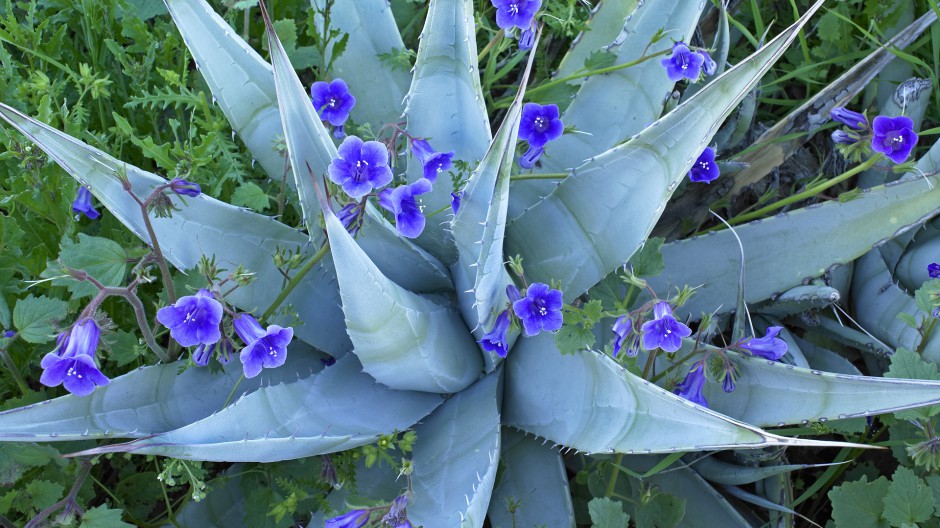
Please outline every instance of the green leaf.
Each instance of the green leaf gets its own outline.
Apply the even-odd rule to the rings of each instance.
[[[860,480],[853,482],[847,482],[830,490],[827,495],[832,504],[832,518],[835,522],[837,528],[888,528],[889,524],[882,516],[883,508],[883,501],[887,496],[890,485],[888,479],[882,476],[872,482],[867,482],[867,477],[863,475]]]
[[[937,365],[931,362],[924,361],[917,353],[900,347],[891,358],[891,364],[889,369],[883,376],[887,378],[899,378],[929,380],[940,380]],[[898,418],[905,420],[926,420],[940,413],[940,404],[897,413]]]
[[[124,248],[112,240],[106,238],[89,236],[83,233],[78,234],[78,244],[65,240],[61,246],[59,258],[64,265],[75,270],[83,270],[106,286],[111,287],[122,286],[125,278],[128,256]],[[66,279],[69,291],[73,293],[73,298],[91,297],[98,293],[98,289],[91,283]]]
[[[13,311],[13,325],[17,329],[19,337],[30,343],[41,344],[48,343],[54,339],[56,331],[61,328],[60,324],[67,314],[68,304],[62,300],[39,296],[31,296],[18,300]]]
[[[560,353],[565,354],[572,354],[580,350],[590,349],[596,343],[596,337],[591,329],[586,329],[577,324],[570,325],[566,324],[554,335],[555,345]]]
[[[926,313],[931,313],[934,307],[940,305],[940,279],[933,279],[923,282],[922,286],[915,291],[915,300],[919,309]]]
[[[82,516],[82,521],[79,528],[133,528],[134,525],[122,521],[123,509],[111,509],[105,505],[101,505],[87,510]]]
[[[642,504],[638,507],[636,512],[637,518],[636,520],[638,528],[674,528],[679,525],[686,513],[686,501],[668,493],[659,492],[655,494],[649,501]]]
[[[55,460],[60,466],[64,464],[58,451],[51,446],[23,443],[5,443],[0,445],[0,486],[12,486],[28,468],[42,466]]]
[[[665,239],[658,237],[653,237],[648,239],[642,247],[630,258],[629,262],[633,267],[633,274],[639,277],[650,277],[658,275],[664,271],[665,267],[661,250],[663,244]]]
[[[270,198],[265,191],[255,184],[251,182],[245,182],[235,189],[231,199],[233,205],[249,207],[257,212],[262,212],[267,209],[270,203]]]
[[[54,504],[64,496],[64,486],[60,484],[43,480],[33,480],[26,485],[25,490],[31,498],[31,505],[38,510],[43,510]]]
[[[296,22],[292,19],[281,19],[273,22],[273,26],[278,38],[285,49],[289,52],[295,50],[297,46],[297,31]]]
[[[892,526],[910,525],[925,521],[932,517],[935,502],[931,490],[923,479],[918,476],[910,469],[900,465],[892,477],[892,481],[884,498],[884,510],[883,517],[890,522]]]
[[[590,71],[609,67],[614,65],[617,60],[617,55],[602,48],[594,51],[584,60],[584,69]]]
[[[622,528],[628,525],[630,517],[623,510],[621,501],[614,501],[607,497],[594,497],[588,504],[588,509],[593,527],[598,528]]]

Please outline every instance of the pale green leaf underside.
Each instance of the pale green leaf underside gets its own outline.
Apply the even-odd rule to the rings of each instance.
[[[326,215],[326,226],[332,250],[346,322],[345,327],[365,370],[381,383],[396,389],[447,393],[456,392],[470,385],[482,373],[483,365],[478,348],[465,324],[456,311],[403,289],[383,275],[343,227],[334,214]]]
[[[173,19],[216,101],[237,133],[269,176],[279,180],[284,169],[283,155],[274,150],[275,141],[283,132],[275,95],[271,66],[266,62],[203,0],[166,0],[166,4]]]
[[[132,442],[93,449],[85,453],[122,452],[168,456],[185,459],[234,462],[243,461],[272,462],[336,452],[371,443],[382,435],[405,430],[436,408],[443,401],[439,395],[393,390],[375,382],[371,377],[361,371],[361,366],[353,355],[346,355],[318,374],[286,383],[262,388],[241,398],[218,413],[179,429]]]
[[[527,272],[531,279],[546,282],[552,278],[563,283],[566,301],[575,298],[625,262],[646,239],[675,188],[714,135],[720,124],[784,51],[810,17],[821,5],[820,0],[798,21],[750,57],[729,70],[687,101],[623,145],[613,148],[574,170],[551,194],[518,217],[511,220],[507,228],[510,253],[521,253],[528,263]]]
[[[511,528],[515,526],[549,526],[559,528],[573,528],[575,524],[574,511],[564,462],[559,451],[534,438],[510,428],[503,428],[498,482],[490,502],[488,516],[493,528]],[[507,510],[506,500],[510,498],[521,504],[513,516]]]
[[[376,131],[387,123],[397,122],[402,114],[402,102],[408,88],[410,77],[406,70],[392,68],[380,59],[379,55],[405,49],[390,7],[386,0],[344,0],[333,3],[330,15],[330,27],[349,35],[345,50],[332,64],[332,77],[344,79],[356,99],[356,104],[350,113],[353,120],[358,123],[369,122]],[[312,0],[311,5],[322,10],[325,0]],[[318,29],[322,27],[322,18],[318,16],[316,20]],[[327,51],[328,61],[331,56],[332,45]]]
[[[422,33],[411,85],[405,100],[405,114],[409,133],[416,137],[429,137],[431,145],[438,152],[455,151],[455,159],[473,163],[483,158],[492,138],[479,78],[473,6],[472,0],[436,0],[429,4],[427,19]],[[435,218],[429,221],[418,242],[448,265],[455,257],[453,243],[445,229],[446,224]],[[450,202],[451,188],[447,174],[441,174],[432,191],[422,197],[428,210],[433,211],[446,207]],[[416,158],[408,157],[408,181],[422,177],[422,165]]]
[[[170,431],[200,420],[222,409],[241,375],[241,364],[236,360],[228,365],[223,373],[211,373],[205,368],[189,368],[180,375],[178,364],[143,367],[111,380],[109,385],[97,388],[91,395],[84,397],[69,395],[0,413],[0,441],[69,441],[99,438],[137,438]],[[318,357],[296,342],[289,350],[289,362],[280,369],[266,370],[256,378],[243,380],[235,390],[233,398],[252,392],[260,387],[309,376],[322,367]]]
[[[504,405],[504,423],[580,451],[592,452],[618,452],[633,454],[737,448],[754,448],[776,445],[821,445],[813,441],[779,437],[694,404],[633,375],[605,356],[587,350],[564,356],[558,352],[551,336],[544,333],[532,338],[523,338],[510,353],[507,363],[507,378]]]
[[[439,526],[482,527],[490,501],[500,455],[500,415],[497,407],[500,372],[494,372],[467,389],[451,398],[437,409],[416,428],[418,439],[415,445],[412,459],[414,467],[412,478],[414,498],[408,505],[409,518],[414,525]]]

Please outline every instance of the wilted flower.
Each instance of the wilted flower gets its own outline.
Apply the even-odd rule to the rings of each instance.
[[[856,134],[848,132],[844,130],[837,130],[831,133],[832,142],[843,144],[853,144],[859,141],[860,138]]]
[[[558,290],[550,288],[547,284],[537,282],[530,285],[526,291],[525,297],[513,302],[513,311],[522,322],[527,337],[537,335],[541,330],[554,331],[561,328],[563,321],[561,312],[563,304],[562,293]]]
[[[613,357],[616,358],[620,351],[627,336],[632,332],[633,326],[633,321],[627,314],[619,317],[613,325],[612,330],[616,335],[613,346]]]
[[[161,308],[157,314],[157,320],[162,324],[170,329],[171,335],[180,345],[187,347],[202,344],[207,345],[215,343],[221,338],[220,324],[223,310],[221,304],[208,289],[200,289],[195,295],[180,297],[174,305]]]
[[[642,341],[643,349],[652,350],[658,347],[667,352],[676,352],[681,346],[681,338],[687,337],[692,334],[690,328],[675,319],[670,306],[667,302],[661,301],[654,306],[654,319],[643,324],[641,330],[643,334]]]
[[[174,178],[170,183],[170,188],[174,193],[191,197],[195,197],[201,195],[201,188],[198,184],[179,178]]]
[[[841,123],[855,130],[863,130],[868,128],[868,120],[863,114],[849,110],[844,107],[837,107],[830,110],[830,115],[833,120]]]
[[[691,80],[697,80],[700,74],[701,69],[705,61],[705,57],[699,53],[693,53],[683,42],[676,42],[673,47],[670,57],[661,60],[661,64],[665,67],[669,79],[673,81],[678,81],[684,78]]]
[[[674,393],[685,399],[702,406],[708,407],[708,404],[702,393],[706,380],[702,362],[696,362],[693,366],[683,381],[678,384],[674,389]]]
[[[913,121],[908,117],[904,116],[894,117],[876,116],[873,122],[873,130],[874,134],[871,144],[873,150],[884,154],[895,163],[903,163],[907,159],[918,140],[918,136],[913,130]]]
[[[351,510],[345,514],[326,520],[325,527],[323,528],[360,528],[368,522],[370,515],[368,511],[364,510]]]
[[[716,72],[717,68],[717,64],[710,56],[705,50],[699,50],[697,53],[703,57],[703,61],[702,70],[705,75],[712,75]]]
[[[768,328],[764,337],[758,338],[750,338],[738,344],[738,347],[748,351],[753,355],[776,361],[780,359],[786,353],[788,348],[786,342],[781,339],[776,337],[782,328],[778,326],[773,326]]]
[[[361,227],[360,217],[362,209],[358,202],[354,202],[346,205],[337,212],[337,216],[344,227],[351,235],[355,236]]]
[[[706,147],[702,153],[695,162],[691,168],[688,174],[690,181],[709,183],[719,177],[720,172],[715,159],[716,154],[714,149],[710,147]]]
[[[456,215],[460,207],[463,194],[463,191],[451,192],[451,208],[454,215]]]
[[[338,157],[333,159],[328,168],[329,179],[342,187],[350,197],[357,199],[361,198],[376,188],[381,188],[392,181],[392,172],[388,165],[389,158],[387,149],[382,143],[375,141],[364,142],[356,136],[348,136],[338,148]]]
[[[346,135],[342,127],[349,117],[349,113],[356,103],[355,97],[351,95],[345,82],[338,78],[330,82],[320,81],[313,84],[310,90],[313,105],[321,118],[335,127],[334,136],[340,139]]]
[[[455,151],[441,152],[435,151],[426,140],[418,139],[411,142],[412,154],[423,164],[423,177],[435,183],[438,174],[451,168],[452,164],[452,159],[455,155]]]
[[[93,220],[100,217],[100,213],[92,206],[92,196],[89,190],[85,186],[80,186],[76,198],[72,204],[72,212],[85,214],[86,217]]]
[[[208,345],[204,344],[200,344],[192,353],[192,358],[195,364],[199,366],[206,366],[210,360],[217,344],[213,343]]]
[[[281,327],[277,325],[269,325],[265,331],[254,317],[246,313],[235,315],[234,322],[235,329],[238,335],[246,345],[240,353],[240,359],[243,364],[245,378],[253,378],[261,372],[262,367],[273,368],[283,365],[286,360],[287,348],[293,337],[293,329]]]
[[[108,385],[110,381],[97,367],[94,361],[94,355],[100,339],[100,330],[93,319],[89,318],[77,322],[69,331],[64,332],[57,337],[57,346],[55,351],[47,353],[41,361],[41,366],[44,370],[40,378],[40,384],[53,387],[63,384],[66,390],[77,396],[85,396],[92,393],[97,386]]]
[[[380,521],[386,526],[394,526],[395,528],[406,527],[404,526],[411,527],[410,523],[407,518],[406,505],[407,507],[407,496],[402,495],[395,498],[388,512]]]
[[[379,202],[381,206],[395,215],[396,231],[402,236],[409,238],[416,238],[422,233],[425,226],[426,220],[416,197],[417,196],[431,191],[432,187],[431,182],[424,178],[420,178],[413,183],[382,191],[379,196]]]
[[[483,349],[490,352],[495,352],[498,356],[506,358],[508,350],[508,333],[510,326],[510,320],[508,311],[503,310],[497,317],[493,329],[483,336],[479,342]]]

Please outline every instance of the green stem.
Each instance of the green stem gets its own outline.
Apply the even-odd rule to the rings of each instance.
[[[244,374],[242,374],[236,383],[233,387],[225,402],[222,407],[222,409],[226,408],[229,404],[237,388],[240,384],[245,378]]]
[[[569,176],[570,173],[532,173],[528,174],[516,174],[511,176],[510,179],[514,181],[517,180],[530,180],[553,179],[551,180],[563,179]]]
[[[615,487],[620,471],[618,467],[622,465],[624,454],[622,453],[618,453],[615,460],[614,464],[612,466],[612,473],[608,481],[607,487],[605,491],[605,497],[610,497],[614,494]]]
[[[260,319],[265,320],[270,317],[310,270],[324,257],[329,250],[330,245],[328,239],[315,254],[301,267],[262,315]]]
[[[505,33],[505,29],[500,29],[488,43],[485,47],[478,55],[478,63],[482,62],[482,60],[503,38]]]
[[[12,374],[24,397],[29,391],[29,389],[24,379],[13,362],[8,352],[5,348],[0,348],[0,357]]]

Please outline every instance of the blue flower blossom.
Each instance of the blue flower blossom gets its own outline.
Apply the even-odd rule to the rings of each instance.
[[[359,199],[373,190],[383,187],[392,181],[392,172],[388,165],[389,159],[388,150],[382,143],[375,141],[364,142],[356,136],[348,136],[338,148],[338,157],[333,159],[328,168],[328,174],[331,181],[342,186],[345,192],[354,199]]]
[[[170,183],[170,188],[175,194],[194,197],[201,195],[201,188],[198,184],[179,178],[174,178]]]
[[[456,215],[459,210],[461,204],[461,200],[463,195],[463,191],[457,191],[451,193],[451,208],[454,215]]]
[[[903,163],[907,159],[918,140],[918,136],[913,130],[913,121],[908,117],[904,116],[894,117],[876,116],[873,122],[873,129],[874,135],[871,142],[871,146],[873,150],[884,154],[895,163]]]
[[[702,393],[706,381],[703,364],[697,361],[693,366],[683,381],[678,384],[675,388],[674,393],[685,399],[702,406],[708,407],[708,404]]]
[[[393,526],[396,528],[410,528],[411,525],[407,518],[406,508],[407,504],[407,496],[402,495],[395,498],[388,512],[381,520],[382,526]]]
[[[715,160],[716,153],[712,147],[706,147],[697,159],[691,168],[688,174],[690,181],[695,182],[703,182],[708,184],[718,178],[720,174],[719,168]]]
[[[432,182],[436,181],[438,174],[451,168],[452,166],[452,159],[455,155],[455,151],[443,152],[438,152],[434,150],[426,140],[418,139],[412,141],[411,145],[412,153],[423,165],[423,177]]]
[[[76,199],[72,202],[72,212],[85,214],[85,216],[92,220],[96,219],[100,217],[100,213],[96,210],[92,204],[92,196],[89,190],[85,186],[79,187]]]
[[[833,120],[841,123],[854,130],[860,131],[868,128],[869,124],[867,119],[863,114],[849,110],[844,107],[835,107],[830,112],[830,116]]]
[[[521,168],[528,169],[533,168],[538,160],[544,152],[544,148],[536,148],[530,146],[526,152],[521,156],[518,162]]]
[[[330,82],[320,81],[313,84],[310,90],[313,105],[321,118],[335,127],[333,136],[340,138],[345,136],[343,126],[349,117],[349,113],[356,103],[356,98],[349,93],[348,87],[343,80],[338,78]]]
[[[161,308],[157,314],[157,320],[171,330],[171,336],[184,348],[201,344],[208,345],[218,342],[221,337],[220,325],[223,311],[221,303],[206,289],[200,289],[195,295],[180,297],[174,305]]]
[[[641,330],[643,334],[642,345],[645,350],[652,350],[658,347],[669,353],[677,351],[682,345],[681,338],[691,336],[691,329],[684,324],[676,320],[668,303],[663,301],[654,305],[654,319],[643,324]]]
[[[216,348],[217,343],[213,343],[208,345],[204,344],[200,344],[192,353],[193,362],[197,365],[202,367],[207,366]]]
[[[531,49],[534,45],[535,39],[535,33],[534,28],[531,27],[524,29],[520,32],[519,41],[519,50],[527,50]]]
[[[395,215],[396,231],[402,236],[409,238],[416,238],[422,233],[425,226],[426,220],[416,197],[417,196],[431,191],[432,187],[431,182],[424,178],[420,178],[413,183],[382,191],[379,196],[379,204],[384,208]]]
[[[293,329],[281,327],[277,325],[269,325],[265,331],[254,317],[246,313],[240,313],[234,319],[235,331],[246,345],[241,351],[240,356],[246,378],[252,378],[258,375],[263,367],[273,368],[283,365],[286,360],[287,348],[293,337]]]
[[[705,61],[705,57],[701,54],[692,52],[683,42],[676,42],[672,49],[670,57],[661,60],[661,64],[665,67],[667,75],[671,81],[678,81],[684,78],[691,80],[697,80],[700,75],[701,69]]]
[[[528,29],[532,26],[534,16],[541,7],[543,0],[491,0],[492,5],[497,8],[496,19],[497,26],[502,29],[509,29],[516,27],[524,30]]]
[[[92,393],[97,386],[109,385],[110,381],[97,367],[94,360],[94,355],[100,339],[100,330],[93,319],[89,318],[77,322],[70,330],[57,336],[57,346],[55,351],[47,353],[43,358],[40,365],[44,369],[39,382],[51,388],[63,384],[66,390],[77,396],[86,396]]]
[[[633,321],[627,314],[619,317],[613,325],[612,330],[617,337],[615,338],[613,346],[613,358],[617,357],[627,337],[633,331]]]
[[[930,263],[927,268],[929,277],[932,278],[940,278],[940,264],[936,263]]]
[[[523,168],[531,168],[544,151],[544,146],[549,142],[561,136],[564,131],[564,126],[559,116],[559,110],[556,104],[543,105],[535,103],[526,103],[523,107],[520,121],[518,137],[522,140],[527,141],[529,145],[529,149],[522,157],[519,162]]]
[[[541,331],[555,331],[561,328],[563,321],[561,310],[563,305],[562,293],[558,290],[550,288],[547,284],[537,282],[532,284],[527,288],[525,297],[513,302],[513,311],[521,321],[526,335],[531,336],[537,335]]]
[[[764,337],[758,338],[750,338],[738,344],[739,348],[746,350],[755,356],[759,356],[772,360],[777,361],[786,353],[788,348],[786,342],[776,336],[783,327],[776,326],[768,327]]]
[[[369,520],[370,515],[368,511],[364,510],[351,510],[345,514],[326,520],[325,527],[323,528],[360,528],[366,524]]]
[[[522,296],[518,288],[513,284],[509,284],[506,288],[506,293],[510,303],[514,303],[522,299]]]
[[[344,227],[351,235],[356,236],[362,225],[361,218],[362,208],[358,202],[354,202],[346,205],[337,212],[337,216]]]
[[[508,311],[505,310],[498,315],[492,330],[485,334],[479,342],[483,349],[490,352],[494,352],[499,356],[505,358],[508,352],[508,334],[510,326],[510,319]]]
[[[722,382],[722,387],[724,392],[729,393],[733,392],[735,389],[735,380],[731,372],[727,372]]]

